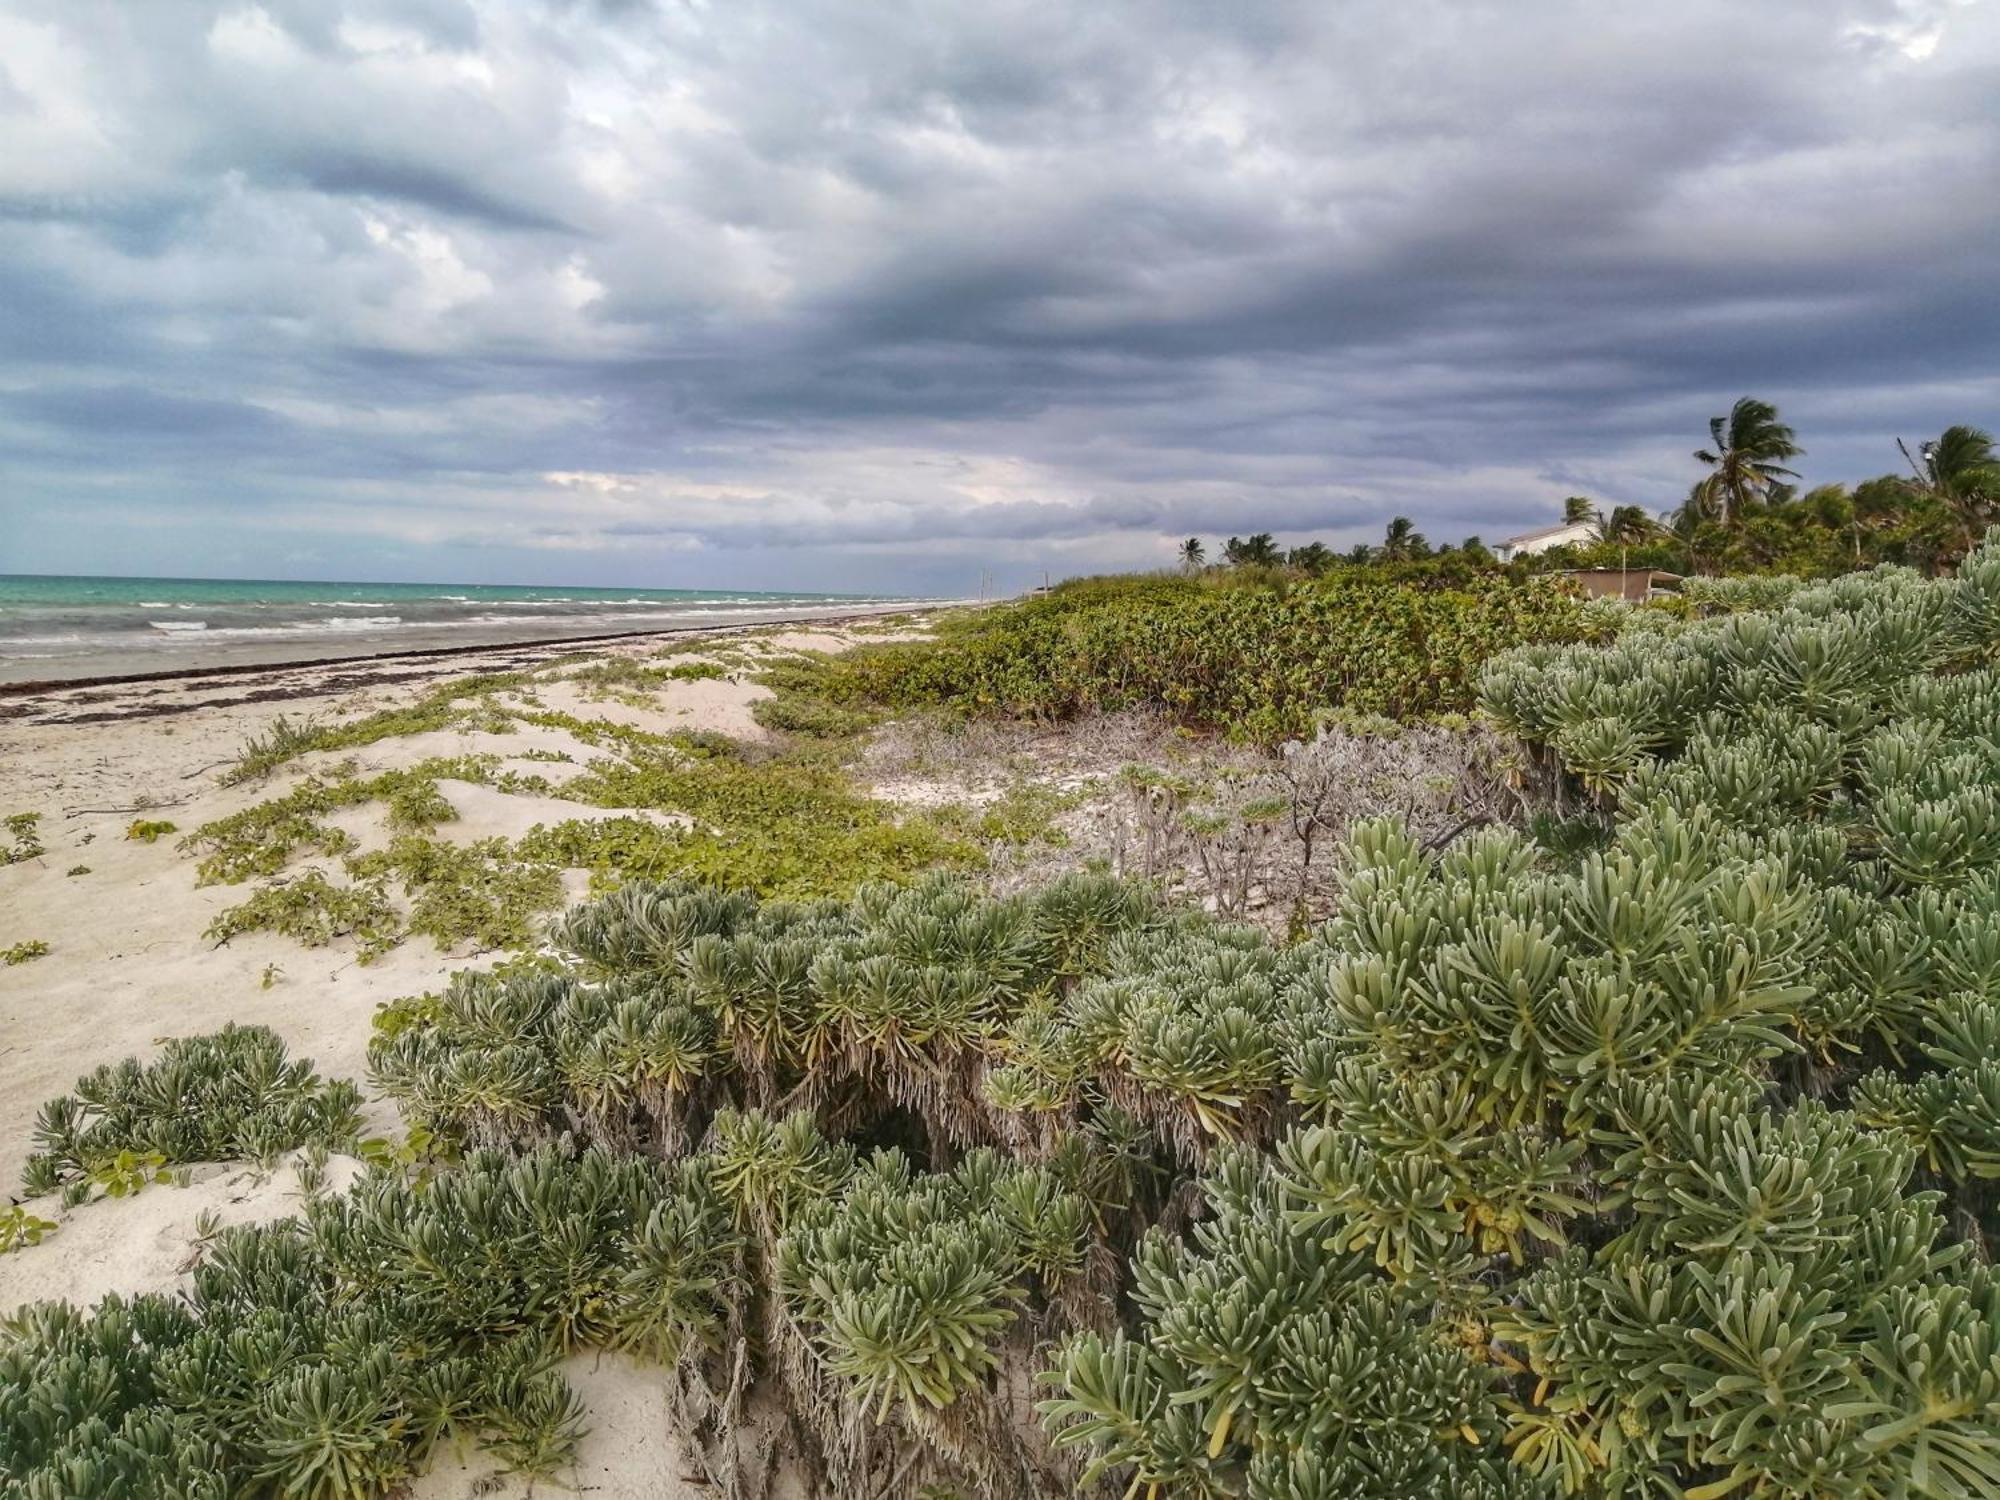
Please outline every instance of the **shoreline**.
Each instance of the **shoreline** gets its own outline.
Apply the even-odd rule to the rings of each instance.
[[[761,620],[668,625],[649,629],[494,640],[343,653],[329,656],[286,656],[265,660],[222,662],[138,672],[103,673],[86,676],[39,678],[0,682],[0,700],[29,698],[42,694],[80,689],[194,681],[212,678],[239,678],[301,669],[359,665],[376,662],[409,662],[571,646],[602,647],[643,640],[736,634],[795,625],[839,626],[893,615],[963,608],[982,601],[947,601],[941,604],[894,603],[833,613],[791,612]],[[0,657],[0,672],[8,666]]]

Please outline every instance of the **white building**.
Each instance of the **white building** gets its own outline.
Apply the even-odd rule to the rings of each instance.
[[[1584,546],[1594,544],[1600,539],[1599,524],[1593,519],[1579,522],[1559,524],[1511,537],[1497,544],[1493,549],[1496,558],[1504,564],[1518,557],[1542,553],[1561,546]]]

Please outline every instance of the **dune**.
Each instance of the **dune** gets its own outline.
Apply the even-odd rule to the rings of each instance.
[[[444,952],[418,937],[363,965],[348,938],[318,949],[256,931],[217,946],[202,934],[219,912],[245,899],[249,886],[197,885],[193,859],[176,847],[185,833],[342,767],[367,776],[446,756],[497,756],[499,768],[560,786],[604,753],[563,729],[517,722],[503,732],[450,728],[301,756],[258,783],[225,785],[218,779],[249,739],[283,716],[341,720],[411,703],[446,678],[524,665],[519,650],[425,665],[394,663],[275,668],[261,674],[47,690],[0,700],[0,815],[37,811],[42,854],[0,868],[0,944],[44,940],[47,956],[0,970],[0,1179],[18,1182],[39,1105],[100,1064],[153,1054],[161,1038],[215,1031],[228,1022],[266,1025],[323,1074],[365,1082],[370,1019],[381,1003],[442,986],[452,972],[498,956]],[[185,1287],[205,1213],[227,1226],[295,1213],[302,1198],[293,1165],[260,1172],[240,1163],[195,1166],[188,1186],[161,1185],[65,1211],[51,1198],[26,1205],[60,1227],[40,1244],[0,1258],[0,1315],[43,1298],[88,1304],[105,1295]],[[712,1492],[685,1475],[680,1435],[669,1420],[664,1373],[611,1355],[574,1358],[568,1370],[593,1427],[567,1483],[608,1500],[680,1499]],[[750,708],[769,693],[736,667],[729,676],[662,683],[639,695],[553,677],[533,685],[532,707],[652,731],[707,730],[750,741],[765,737]],[[438,788],[455,812],[432,836],[456,843],[519,835],[562,820],[634,816],[685,824],[672,813],[597,809],[549,795],[443,777]],[[409,1490],[414,1500],[527,1495],[538,1488],[500,1473],[488,1458],[449,1455]],[[326,819],[368,851],[390,839],[382,803],[338,809]],[[841,650],[853,638],[821,629],[761,643],[759,660],[783,650]],[[386,1133],[400,1126],[392,1105],[370,1099],[363,1133]],[[125,836],[135,818],[172,822],[175,830],[147,843]],[[336,1190],[352,1179],[359,1163],[336,1157],[327,1175]],[[597,653],[639,657],[658,649],[657,639]],[[569,871],[566,895],[581,898],[588,876]],[[502,705],[528,709],[530,699],[508,693]],[[294,872],[332,864],[304,858]]]

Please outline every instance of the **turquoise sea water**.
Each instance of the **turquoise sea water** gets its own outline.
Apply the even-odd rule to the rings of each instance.
[[[278,660],[451,644],[476,644],[806,616],[846,606],[898,602],[887,596],[711,590],[662,590],[536,586],[124,578],[0,575],[0,670],[16,680],[197,666],[237,659]]]

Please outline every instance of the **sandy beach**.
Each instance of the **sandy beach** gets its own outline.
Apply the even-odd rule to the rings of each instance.
[[[244,897],[243,886],[197,885],[193,858],[176,848],[180,834],[278,795],[338,761],[349,774],[374,775],[437,757],[479,755],[559,781],[600,752],[558,728],[458,729],[382,739],[352,752],[307,754],[268,779],[231,786],[220,781],[247,741],[281,717],[336,722],[411,704],[441,686],[480,674],[535,672],[533,700],[546,710],[653,731],[710,731],[752,744],[765,737],[750,709],[769,693],[742,663],[802,651],[839,651],[856,641],[851,620],[752,635],[653,634],[585,647],[569,642],[8,693],[0,699],[0,814],[38,813],[39,854],[0,867],[0,946],[45,941],[47,955],[0,969],[0,1178],[17,1185],[39,1106],[100,1064],[152,1055],[160,1039],[214,1031],[229,1022],[266,1025],[327,1076],[365,1081],[370,1018],[381,1003],[441,986],[451,972],[499,955],[448,951],[417,937],[364,965],[348,938],[319,949],[257,931],[218,945],[201,934],[218,913]],[[77,1301],[184,1285],[205,1211],[229,1225],[294,1212],[301,1198],[295,1172],[229,1163],[195,1168],[191,1182],[64,1210],[47,1198],[26,1205],[60,1227],[41,1244],[0,1258],[0,1316],[39,1298]],[[594,1494],[633,1497],[703,1493],[680,1482],[675,1437],[665,1426],[662,1373],[610,1355],[573,1361],[569,1372],[594,1418],[575,1479]],[[609,814],[552,797],[450,779],[438,784],[456,814],[436,835],[456,843],[519,836],[535,824]],[[648,659],[665,647],[675,663],[726,660],[722,675],[667,682],[644,694],[599,694],[562,677],[581,662]],[[416,1496],[526,1493],[520,1484],[495,1489],[494,1463],[471,1456],[463,1466],[447,1458],[415,1487]],[[388,841],[384,808],[374,804],[343,810],[335,820],[364,853]],[[371,1098],[363,1133],[395,1131],[394,1109]],[[135,819],[172,822],[175,832],[149,842],[126,837]],[[358,1164],[335,1157],[328,1179],[338,1189]],[[570,898],[584,894],[582,873],[564,877]]]
[[[449,732],[384,739],[356,753],[307,755],[268,782],[223,787],[218,778],[248,740],[280,717],[342,720],[411,703],[440,683],[582,659],[644,658],[662,647],[710,639],[695,632],[667,632],[585,647],[567,641],[420,657],[272,667],[245,672],[0,694],[0,815],[37,811],[44,854],[0,868],[0,947],[30,938],[51,943],[47,957],[0,970],[0,1178],[16,1178],[37,1106],[95,1064],[146,1050],[157,1036],[210,1030],[230,1020],[268,1024],[328,1074],[360,1077],[369,1015],[382,1000],[432,987],[469,960],[416,940],[363,967],[342,946],[310,951],[281,938],[249,933],[219,948],[198,936],[217,912],[243,897],[239,886],[199,886],[173,835],[145,843],[124,836],[135,818],[171,821],[178,834],[276,795],[332,762],[353,760],[366,775],[437,757],[477,754],[522,761],[544,776],[570,769],[540,758],[570,754],[579,763],[598,753],[560,731],[528,726],[507,734]],[[751,742],[765,736],[749,709],[769,692],[739,668],[722,677],[666,683],[645,707],[613,699],[590,701],[564,683],[540,690],[547,705],[655,731],[713,731]],[[589,816],[591,808],[456,782],[446,792],[458,815],[439,834],[460,843],[518,833],[553,816]],[[839,650],[856,640],[843,621],[756,636],[760,651]],[[364,848],[382,840],[379,807],[343,815]],[[0,1262],[0,1290],[21,1274],[19,1262]],[[743,638],[734,632],[713,637],[717,649]],[[274,963],[282,974],[265,988],[262,976]]]

